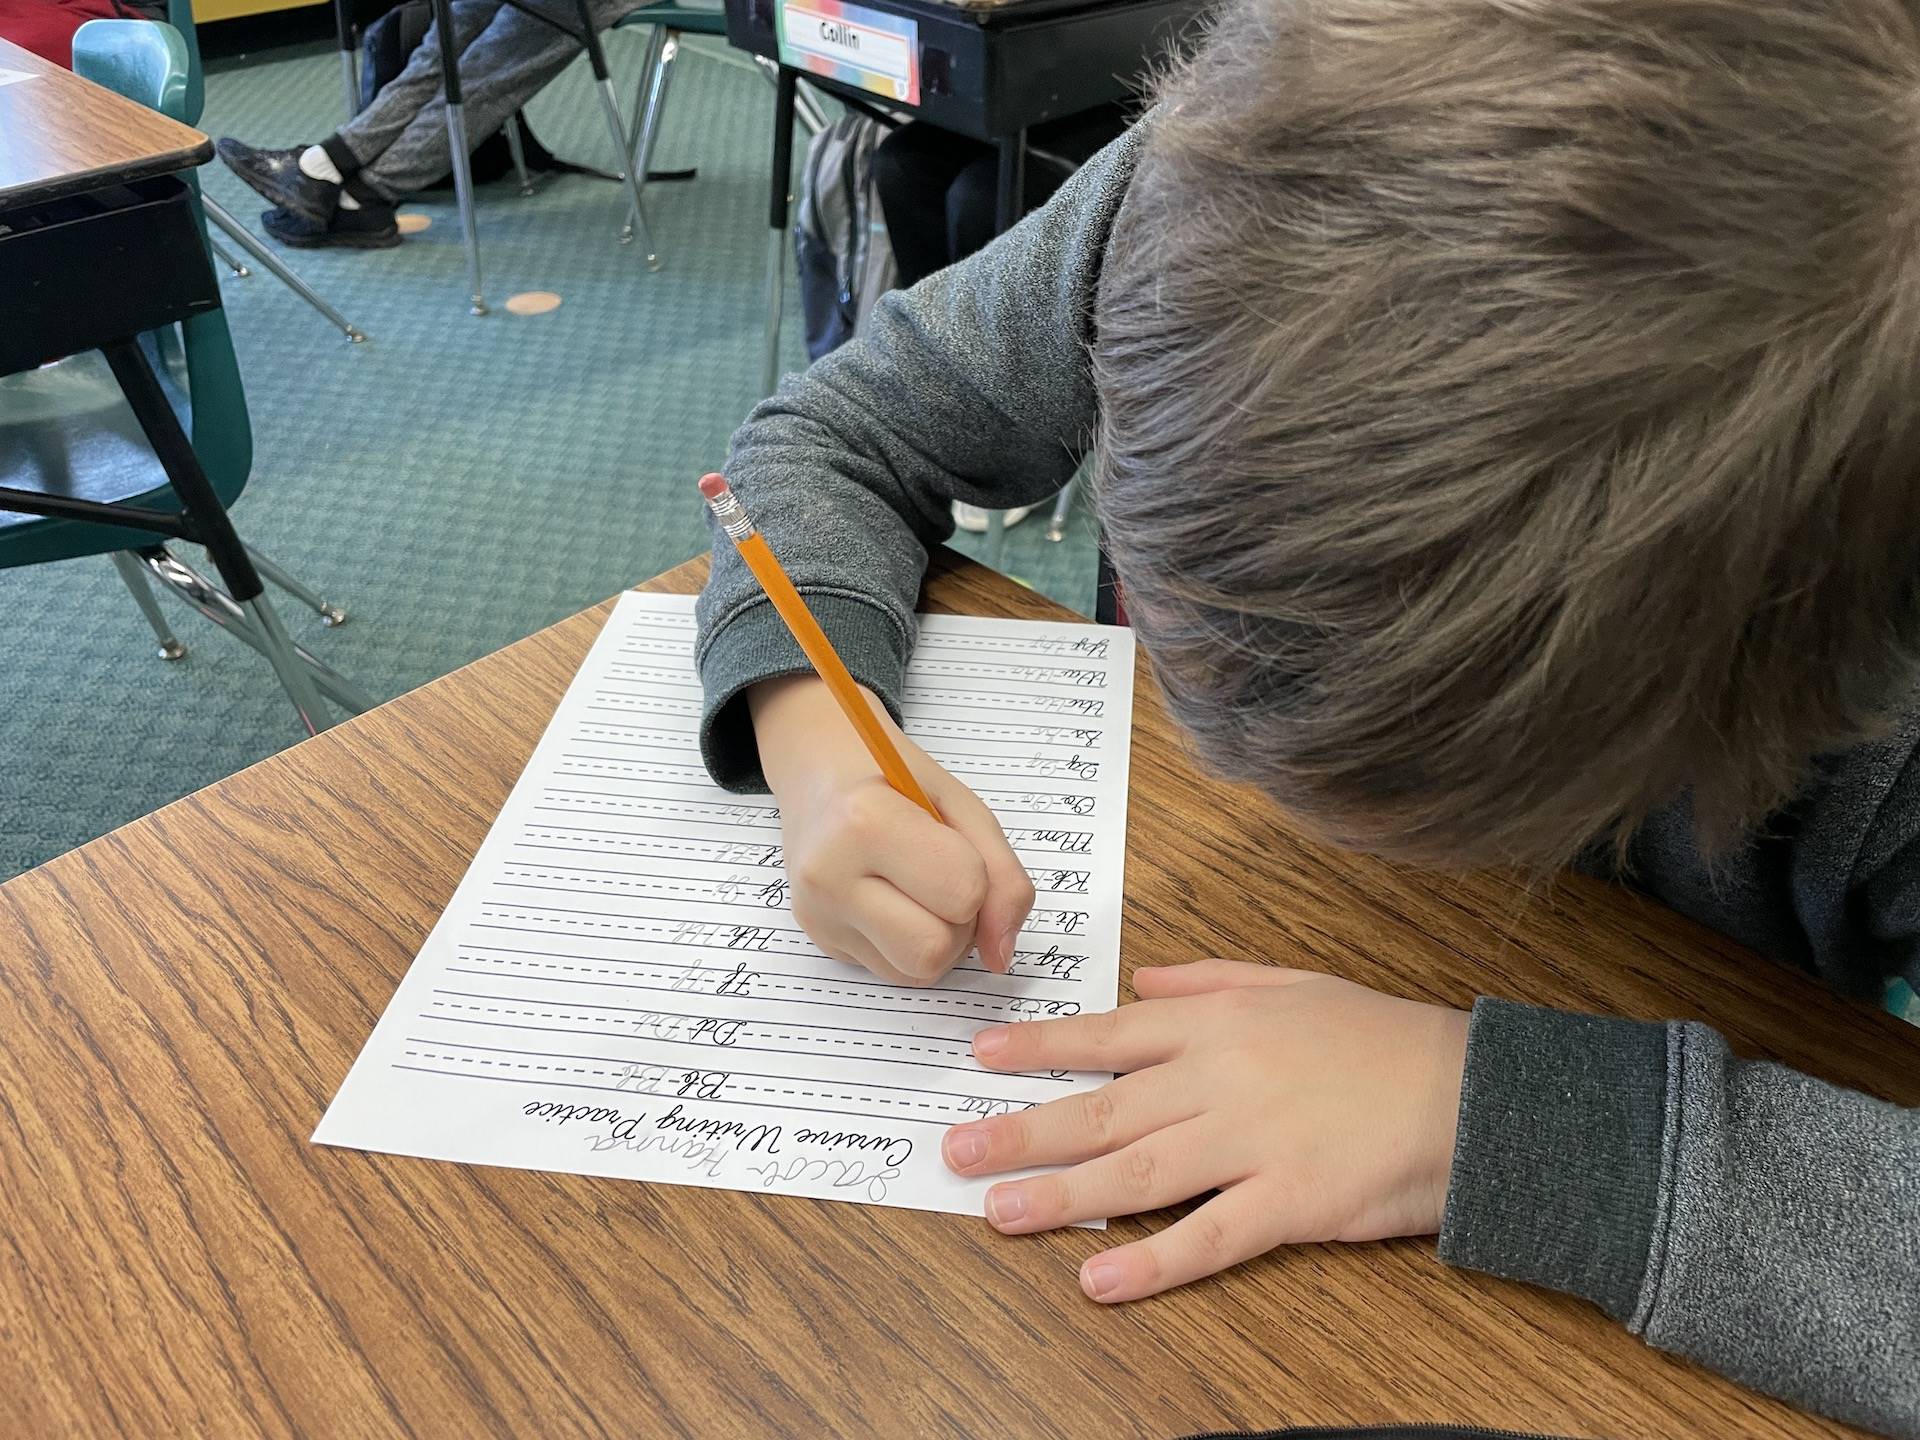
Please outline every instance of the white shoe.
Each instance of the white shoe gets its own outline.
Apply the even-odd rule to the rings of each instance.
[[[953,518],[957,527],[970,533],[984,533],[988,528],[989,511],[984,508],[955,501],[952,505]],[[1030,515],[1036,507],[1032,506],[1021,506],[1004,511],[1004,522],[1007,527],[1011,527]]]

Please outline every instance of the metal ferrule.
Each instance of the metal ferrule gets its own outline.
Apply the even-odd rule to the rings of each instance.
[[[718,497],[708,500],[709,507],[727,535],[736,544],[752,536],[755,532],[755,527],[735,496],[729,489]]]

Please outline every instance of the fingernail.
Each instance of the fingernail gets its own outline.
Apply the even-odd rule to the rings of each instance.
[[[1026,1195],[1020,1189],[997,1189],[988,1193],[986,1200],[987,1216],[996,1227],[1004,1227],[1024,1219],[1029,1207]]]
[[[983,1061],[991,1060],[1004,1051],[1007,1043],[1007,1026],[992,1026],[975,1033],[972,1042],[972,1047],[975,1057]]]
[[[1000,962],[1004,969],[1010,970],[1014,951],[1017,945],[1018,937],[1024,922],[1024,918],[1013,923],[1000,933],[996,945],[996,955],[1000,957]]]
[[[943,1152],[951,1169],[968,1169],[978,1164],[984,1159],[987,1148],[987,1138],[979,1129],[971,1127],[957,1127],[948,1132],[943,1143]]]
[[[1117,1288],[1120,1282],[1119,1266],[1109,1263],[1096,1261],[1088,1264],[1083,1271],[1082,1278],[1083,1288],[1090,1297],[1096,1300],[1103,1299]]]

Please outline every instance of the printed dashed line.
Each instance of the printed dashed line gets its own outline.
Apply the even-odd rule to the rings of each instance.
[[[837,1037],[819,1037],[769,1029],[760,1022],[747,1020],[738,1022],[738,1034],[749,1034],[756,1038],[788,1040],[793,1042],[847,1046],[905,1052],[950,1055],[951,1050],[866,1039],[849,1039]],[[660,1018],[662,1012],[650,1012],[640,1018],[526,1010],[517,1008],[471,1005],[435,999],[431,1004],[437,1007],[483,1013],[634,1026],[649,1023],[649,1017]],[[952,1044],[965,1047],[967,1042],[956,1040]],[[681,1018],[722,1018],[718,1017],[676,1017]]]
[[[616,886],[629,887],[638,886],[695,893],[711,893],[719,888],[718,883],[707,883],[695,886],[685,886],[650,880],[608,880],[601,879],[584,882],[591,886]],[[577,876],[571,874],[542,871],[526,872],[525,878],[559,880],[578,884]],[[510,861],[515,865],[524,865],[528,862]],[[744,885],[753,882],[741,881],[736,883]]]
[[[558,963],[496,958],[488,956],[471,956],[466,958],[499,964],[591,974],[632,976],[632,970],[616,967],[575,966]],[[792,985],[761,979],[754,982],[756,992],[763,988],[828,995],[838,999],[846,999],[846,993],[824,987]],[[1005,1008],[983,1002],[957,1000],[903,993],[896,998],[924,1004],[942,1004],[996,1011]]]
[[[798,1088],[791,1089],[756,1085],[730,1079],[723,1084],[728,1094],[736,1091],[822,1100],[834,1100],[850,1104],[873,1104],[943,1111],[956,1110],[955,1106],[856,1093]],[[462,1054],[448,1054],[408,1049],[404,1053],[410,1057],[502,1069],[541,1069],[560,1074],[570,1073],[626,1080],[633,1078],[634,1068],[630,1063],[618,1071],[592,1067],[538,1066],[531,1063],[489,1059]],[[635,1093],[650,1094],[654,1092],[636,1087]]]

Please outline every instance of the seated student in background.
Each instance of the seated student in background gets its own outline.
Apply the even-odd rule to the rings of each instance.
[[[1128,613],[1174,713],[1215,771],[1264,788],[1299,827],[1332,841],[1439,867],[1513,863],[1543,874],[1577,859],[1863,999],[1920,955],[1920,26],[1901,0],[1230,0],[1205,51],[1163,83],[1157,108],[1020,227],[975,257],[883,302],[871,330],[762,402],[735,438],[726,473],[876,704],[896,711],[927,548],[948,535],[947,503],[1033,504],[1058,488],[1092,442],[1098,513]],[[949,1131],[947,1162],[973,1176],[1050,1163],[1071,1169],[996,1187],[986,1207],[1000,1229],[1022,1233],[1219,1194],[1155,1236],[1092,1256],[1080,1281],[1095,1300],[1133,1300],[1288,1243],[1436,1233],[1448,1261],[1585,1295],[1651,1342],[1805,1405],[1904,1437],[1920,1432],[1920,1115],[1731,1053],[1707,1025],[1587,1017],[1483,998],[1469,1015],[1298,970],[1206,960],[1136,971],[1137,1002],[1109,1015],[989,1028],[973,1044],[990,1067],[1128,1071],[1101,1092]],[[700,603],[705,755],[717,781],[778,796],[797,918],[826,952],[893,980],[932,981],[969,949],[1003,969],[1034,891],[1004,843],[976,848],[887,789],[728,544]],[[948,814],[979,802],[904,739],[922,780]]]
[[[446,177],[452,165],[436,21],[398,75],[340,130],[316,144],[264,150],[228,137],[217,140],[217,154],[234,173],[277,208],[263,215],[263,225],[276,240],[293,247],[386,248],[400,243],[396,203]],[[567,33],[498,0],[452,0],[466,125],[471,144],[493,134],[584,49]],[[604,30],[646,0],[590,0],[594,29]],[[560,0],[527,0],[531,8],[577,28],[578,10]]]

